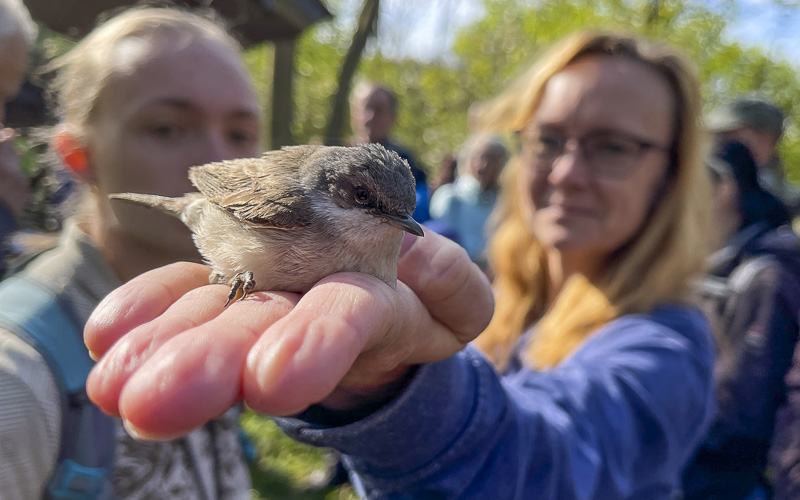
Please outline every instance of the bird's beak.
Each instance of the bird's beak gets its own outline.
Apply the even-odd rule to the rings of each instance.
[[[422,228],[412,217],[406,214],[399,216],[383,214],[380,216],[390,224],[417,236],[424,236]]]

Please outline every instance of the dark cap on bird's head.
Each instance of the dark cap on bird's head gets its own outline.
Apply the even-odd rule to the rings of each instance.
[[[311,163],[307,174],[315,179],[316,189],[328,192],[335,204],[343,208],[350,208],[363,210],[406,231],[421,236],[423,231],[411,217],[416,205],[415,182],[408,163],[395,152],[388,150],[379,144],[366,144],[352,147],[327,147],[308,159]]]
[[[353,201],[352,193],[343,192],[360,187],[366,188],[373,197],[371,201],[384,210],[390,212],[413,212],[416,203],[415,182],[407,162],[391,151],[378,144],[366,144],[352,147],[328,147],[313,159],[321,168],[317,169],[311,168],[311,173],[315,170],[322,174],[318,181],[322,189],[328,188],[333,196],[341,195],[344,200]]]
[[[784,115],[782,111],[763,95],[755,94],[747,94],[716,108],[707,116],[707,126],[710,131],[716,133],[726,132],[745,127],[768,132],[777,139],[784,131]]]

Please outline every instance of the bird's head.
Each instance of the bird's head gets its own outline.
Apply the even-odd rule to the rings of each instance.
[[[333,202],[342,209],[362,210],[369,214],[405,231],[420,236],[424,235],[422,229],[412,217],[416,203],[415,182],[408,164],[395,153],[378,144],[368,144],[352,147],[330,147],[314,161],[321,162],[319,172],[318,182],[321,188],[327,189]]]

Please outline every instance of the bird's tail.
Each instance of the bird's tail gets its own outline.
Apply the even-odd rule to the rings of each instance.
[[[193,199],[189,196],[185,196],[174,198],[156,195],[133,193],[116,193],[108,195],[110,199],[117,199],[126,201],[153,208],[155,208],[174,216],[179,217],[185,208]]]

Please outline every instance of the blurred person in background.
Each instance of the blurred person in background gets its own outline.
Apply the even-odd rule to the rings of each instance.
[[[463,151],[463,172],[453,183],[443,185],[433,194],[430,204],[431,218],[443,223],[453,231],[456,240],[467,252],[472,261],[478,263],[482,269],[487,269],[485,250],[489,230],[487,222],[494,208],[500,191],[498,183],[499,177],[509,157],[509,152],[498,136],[485,134],[473,136],[469,139]]]
[[[787,180],[784,166],[777,152],[777,148],[785,127],[785,119],[783,111],[764,95],[752,93],[742,95],[731,101],[712,110],[707,119],[709,129],[714,133],[718,141],[737,140],[749,149],[758,167],[759,180],[763,186],[787,205],[794,216],[800,215],[800,191]]]
[[[30,194],[30,183],[20,168],[20,159],[14,148],[15,130],[3,126],[5,106],[7,102],[14,98],[20,89],[27,71],[29,58],[29,48],[35,38],[37,29],[21,0],[0,0],[0,277],[4,273],[8,251],[8,238],[18,227],[18,220],[26,207]]]
[[[787,391],[786,377],[790,370],[800,371],[800,360],[791,358],[797,347],[800,306],[800,241],[788,225],[790,218],[788,209],[779,199],[761,186],[756,163],[748,148],[738,141],[729,140],[721,144],[708,162],[714,188],[715,222],[724,243],[709,259],[710,276],[702,282],[703,299],[715,330],[719,355],[715,371],[717,388],[716,400],[717,413],[711,429],[684,474],[684,493],[687,500],[725,499],[734,500],[796,499],[800,497],[798,448],[791,449],[800,443],[800,402]]]
[[[458,175],[458,160],[456,155],[450,153],[446,153],[442,157],[435,181],[429,185],[432,198],[433,193],[441,186],[453,183],[456,179]]]
[[[85,188],[78,212],[66,225],[56,247],[39,255],[18,274],[2,282],[0,305],[17,304],[17,309],[3,308],[0,325],[0,476],[3,499],[71,498],[89,490],[93,498],[148,499],[249,499],[250,482],[238,431],[238,411],[234,408],[183,438],[159,443],[143,442],[125,432],[121,420],[103,416],[87,399],[83,388],[90,363],[82,338],[83,325],[104,296],[125,281],[148,270],[178,260],[200,261],[188,230],[178,219],[154,210],[108,200],[111,193],[136,192],[176,196],[193,190],[186,173],[191,166],[234,158],[258,156],[261,127],[258,100],[240,56],[240,46],[221,26],[206,18],[178,10],[147,8],[127,10],[103,23],[52,65],[58,72],[53,84],[61,123],[53,131],[52,146],[59,159]],[[42,308],[19,320],[19,312],[40,296],[45,298]],[[70,342],[79,342],[79,350],[69,351]]]
[[[398,118],[398,99],[395,93],[387,86],[372,82],[360,82],[355,88],[351,97],[351,126],[355,135],[354,140],[355,144],[370,143],[379,143],[387,149],[395,152],[409,164],[416,183],[417,204],[413,216],[416,221],[423,222],[429,219],[428,206],[429,199],[426,174],[419,166],[414,155],[408,148],[392,139],[391,135]]]
[[[429,186],[429,192],[431,200],[438,189],[444,186],[449,186],[458,178],[458,157],[452,154],[448,153],[442,157],[435,182]],[[425,224],[427,228],[460,244],[457,232],[453,228],[447,221],[431,218]]]
[[[237,394],[258,412],[276,416],[284,431],[297,440],[340,450],[356,490],[370,498],[614,499],[667,500],[680,491],[682,470],[706,432],[713,416],[713,342],[707,319],[690,303],[692,282],[704,271],[710,228],[710,186],[701,155],[702,124],[699,88],[693,67],[673,49],[619,33],[580,33],[553,48],[535,67],[485,110],[485,120],[500,132],[521,131],[521,152],[508,166],[510,176],[502,197],[501,222],[490,246],[497,307],[492,318],[492,289],[483,274],[454,243],[429,231],[424,238],[407,238],[401,252],[396,289],[359,273],[341,273],[323,280],[291,305],[280,300],[285,294],[265,293],[225,309],[209,310],[198,304],[223,299],[227,287],[207,284],[208,267],[183,262],[160,268],[124,285],[107,298],[87,325],[85,340],[95,356],[103,356],[89,378],[89,395],[110,413],[124,409],[128,425],[147,438],[158,439],[195,428]],[[237,351],[229,350],[224,372],[208,377],[203,357],[180,355],[186,351],[205,352],[236,338]],[[156,350],[137,357],[134,345],[157,345]],[[492,320],[474,345],[466,345]],[[173,415],[167,423],[152,413]]]

